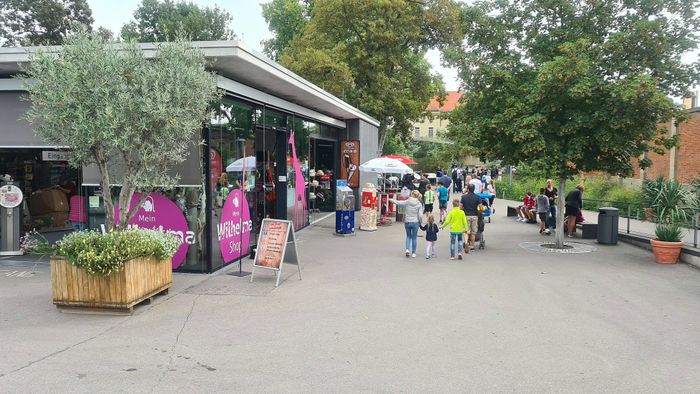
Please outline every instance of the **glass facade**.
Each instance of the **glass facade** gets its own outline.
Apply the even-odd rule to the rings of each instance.
[[[233,263],[248,255],[255,249],[262,219],[267,218],[285,219],[293,222],[296,231],[310,224],[311,215],[322,207],[324,211],[332,210],[336,168],[338,129],[301,117],[262,105],[231,97],[223,97],[210,122],[208,135],[210,191],[212,208],[212,224],[209,228],[211,243],[211,269],[215,270],[227,264]]]

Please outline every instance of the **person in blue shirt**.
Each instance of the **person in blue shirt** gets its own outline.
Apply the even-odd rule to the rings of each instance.
[[[437,190],[439,203],[440,215],[440,223],[442,224],[445,220],[447,208],[447,203],[449,199],[449,191],[445,185],[443,181],[439,181]]]

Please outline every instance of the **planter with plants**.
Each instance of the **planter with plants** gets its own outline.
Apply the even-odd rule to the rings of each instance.
[[[682,228],[676,224],[661,223],[656,226],[655,233],[655,238],[650,241],[657,263],[664,264],[672,264],[677,262],[681,252],[681,248],[685,245],[681,240],[682,234]]]
[[[54,248],[55,253],[51,260],[52,296],[54,304],[60,308],[86,308],[131,313],[133,306],[160,293],[166,293],[172,284],[171,258],[180,246],[180,239],[174,235],[153,230],[132,229],[124,231],[115,231],[104,234],[93,231],[76,232],[68,235],[56,244]]]

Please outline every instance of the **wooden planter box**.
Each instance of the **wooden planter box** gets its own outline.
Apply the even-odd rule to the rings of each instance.
[[[81,311],[112,312],[130,314],[133,310],[133,306],[160,293],[166,294],[172,283],[172,270],[171,259],[159,260],[153,257],[147,258],[137,258],[126,262],[123,269],[106,277],[89,275],[83,270],[71,264],[65,259],[58,257],[53,257],[50,262],[53,303],[60,309],[73,309]]]

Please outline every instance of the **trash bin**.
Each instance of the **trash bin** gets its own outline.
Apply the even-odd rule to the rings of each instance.
[[[617,208],[609,207],[603,207],[599,209],[597,237],[597,242],[601,244],[617,244],[618,240],[618,235],[619,211]]]

